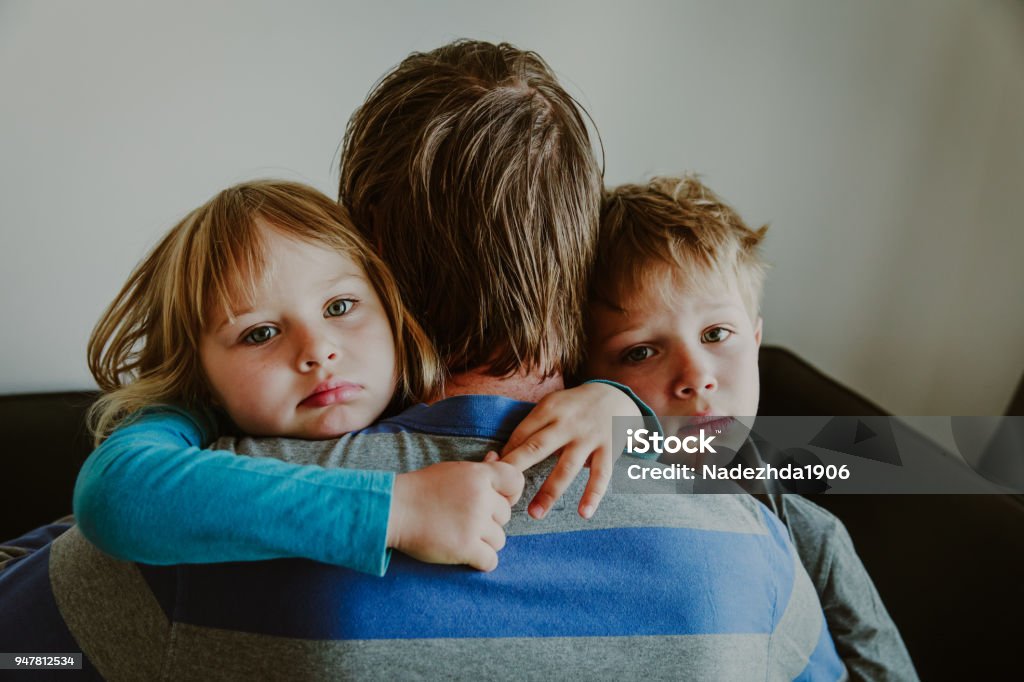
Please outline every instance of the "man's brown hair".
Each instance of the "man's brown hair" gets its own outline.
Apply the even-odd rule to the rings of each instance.
[[[651,286],[666,287],[665,296],[672,296],[671,289],[681,283],[702,291],[721,284],[735,285],[753,319],[757,317],[767,267],[761,257],[759,246],[767,230],[767,225],[753,231],[734,210],[693,175],[681,177],[655,177],[646,185],[626,184],[605,192],[602,204],[600,241],[591,290],[592,299],[614,308],[633,291]],[[672,276],[665,278],[666,268]]]
[[[537,54],[508,45],[462,40],[426,53],[413,53],[380,80],[347,126],[342,154],[339,198],[369,241],[377,246],[393,269],[406,302],[434,342],[446,365],[454,372],[480,367],[499,377],[521,369],[549,375],[574,368],[581,359],[586,285],[595,250],[602,180],[580,108]]]

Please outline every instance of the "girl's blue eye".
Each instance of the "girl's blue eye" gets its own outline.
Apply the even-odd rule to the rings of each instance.
[[[722,327],[714,327],[704,332],[701,337],[701,341],[704,343],[721,343],[730,337],[734,332]]]
[[[354,305],[354,301],[350,299],[337,299],[329,304],[325,311],[325,317],[337,317],[342,316],[348,313]]]
[[[252,345],[258,345],[266,342],[281,332],[275,328],[270,326],[261,326],[253,329],[243,338],[244,343]]]
[[[653,355],[653,349],[647,346],[640,346],[630,349],[625,355],[625,361],[633,363],[638,363],[648,359]]]

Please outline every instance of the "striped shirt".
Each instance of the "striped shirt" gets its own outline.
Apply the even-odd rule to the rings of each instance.
[[[467,568],[423,564],[396,553],[386,576],[379,578],[331,565],[296,559],[200,565],[150,566],[118,561],[96,550],[73,528],[41,551],[50,580],[35,580],[32,590],[47,591],[54,608],[19,614],[36,629],[54,616],[99,673],[111,679],[216,677],[220,679],[454,677],[524,678],[645,676],[650,678],[840,680],[846,675],[828,633],[815,592],[779,521],[754,499],[746,495],[609,494],[591,520],[582,520],[574,510],[584,482],[578,480],[545,519],[536,522],[525,513],[525,505],[550,469],[550,462],[527,473],[527,488],[506,529],[509,537],[497,570],[484,574]],[[467,396],[411,410],[368,431],[325,442],[242,439],[218,442],[217,447],[301,463],[404,471],[446,460],[478,459],[501,443],[530,406],[494,396]]]

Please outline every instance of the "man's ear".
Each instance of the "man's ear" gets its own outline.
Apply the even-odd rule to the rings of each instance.
[[[762,339],[763,318],[760,316],[758,316],[755,327],[754,335],[755,341],[757,346],[760,347]]]

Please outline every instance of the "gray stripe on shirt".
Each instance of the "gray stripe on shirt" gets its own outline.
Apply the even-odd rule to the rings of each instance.
[[[51,544],[49,571],[53,594],[63,619],[84,653],[104,678],[115,682],[119,680],[152,680],[160,678],[163,659],[171,632],[169,621],[134,563],[120,561],[102,552],[82,536],[77,526],[73,526]]]

